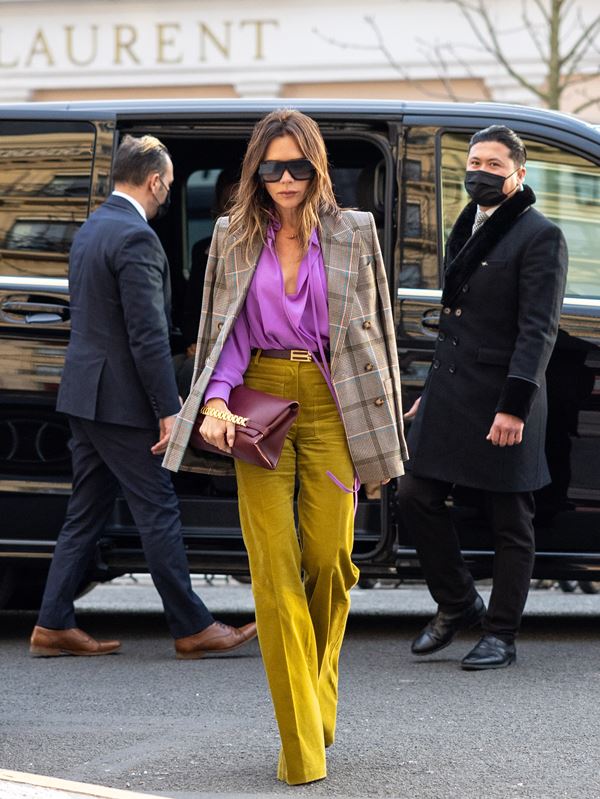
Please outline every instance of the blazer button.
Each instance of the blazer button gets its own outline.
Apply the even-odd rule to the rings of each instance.
[[[442,330],[438,335],[438,340],[443,342],[445,340],[446,336],[446,335]]]
[[[457,308],[455,311],[455,315],[458,317],[460,317],[462,314],[462,310],[461,308]]]
[[[367,320],[365,321],[364,321],[362,325],[363,329],[367,330],[371,328],[372,326],[372,325],[371,321]]]
[[[464,293],[468,293],[470,289],[469,285],[467,284],[465,284],[462,288],[462,292]]]
[[[379,397],[375,400],[374,404],[379,407],[383,405],[384,403],[384,398],[380,397]]]
[[[456,366],[453,364],[449,366],[448,370],[450,374],[455,374],[456,372]]]
[[[432,363],[432,367],[435,369],[439,369],[440,365],[440,361],[438,359],[434,359]]]
[[[365,366],[365,371],[369,372],[373,370],[374,368],[373,364],[371,363],[367,363]]]
[[[482,261],[481,264],[481,266],[487,266],[488,264],[488,262],[486,261]]]
[[[457,336],[453,336],[452,341],[453,346],[458,346],[459,342],[459,338]]]
[[[443,313],[447,315],[449,315],[451,312],[451,308],[449,307],[444,307],[443,309]]]

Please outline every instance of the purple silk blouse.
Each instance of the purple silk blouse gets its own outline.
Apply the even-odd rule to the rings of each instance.
[[[322,253],[316,230],[312,232],[307,252],[301,262],[298,273],[296,293],[286,295],[282,271],[275,247],[275,224],[267,229],[266,243],[261,252],[245,303],[224,346],[204,395],[204,402],[217,397],[228,403],[231,389],[243,383],[243,376],[249,364],[252,349],[307,349],[319,351],[319,339],[324,350],[329,348],[329,319],[327,299],[327,282]],[[316,315],[313,311],[311,294],[314,298]]]

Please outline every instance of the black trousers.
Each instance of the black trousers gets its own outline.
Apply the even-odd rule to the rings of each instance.
[[[214,620],[207,608],[192,590],[188,564],[183,542],[178,501],[168,471],[161,466],[162,456],[154,456],[149,449],[157,440],[157,430],[141,429],[69,417],[72,436],[70,444],[73,464],[73,489],[64,523],[58,538],[46,585],[38,622],[42,626],[53,629],[66,629],[75,627],[74,597],[94,554],[95,547],[111,514],[120,486],[141,537],[144,552],[152,578],[162,600],[170,633],[176,638],[194,634],[209,626]]]
[[[474,582],[461,554],[457,533],[451,518],[451,513],[445,502],[452,488],[452,483],[417,477],[408,473],[399,480],[399,510],[402,520],[414,537],[417,550],[428,587],[440,610],[447,612],[461,611],[477,598]],[[509,642],[513,641],[518,631],[529,588],[535,553],[535,542],[533,525],[534,501],[532,493],[506,493],[489,491],[484,493],[486,512],[493,530],[495,553],[493,567],[493,587],[487,613],[483,622],[483,631]]]

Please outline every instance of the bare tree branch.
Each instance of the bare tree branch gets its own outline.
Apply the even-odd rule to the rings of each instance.
[[[600,109],[600,98],[591,98],[586,101],[575,108],[572,113],[576,115],[580,113],[590,107],[597,104]]]
[[[513,66],[506,56],[500,44],[492,21],[481,0],[478,1],[478,6],[475,10],[462,0],[450,0],[460,9],[475,35],[482,45],[504,68],[513,79],[537,97],[547,102],[547,93],[523,77]],[[473,13],[477,14],[483,22],[488,38],[480,30],[471,15]]]
[[[409,69],[397,61],[387,44],[384,34],[373,16],[363,17],[374,37],[374,44],[345,42],[313,30],[323,41],[340,48],[380,53],[403,80],[408,80],[425,95],[460,100],[455,89],[452,66],[460,67],[463,75],[476,80],[482,80],[482,76],[475,73],[464,53],[470,49],[489,55],[514,82],[550,108],[559,108],[565,89],[586,84],[598,77],[600,69],[593,74],[589,72],[589,58],[592,53],[600,55],[600,13],[587,23],[578,4],[581,0],[521,0],[521,25],[517,28],[500,30],[489,9],[489,0],[445,0],[449,4],[458,8],[473,35],[475,43],[432,43],[417,39],[420,49],[427,62],[436,72],[436,78],[441,84],[443,93],[434,90],[422,80],[412,79]],[[505,47],[505,38],[523,31],[527,32],[544,70],[544,78],[539,84],[528,78],[519,69]],[[575,114],[600,103],[600,98],[587,98],[575,110]],[[561,45],[571,42],[567,50],[563,55]],[[461,98],[470,102],[471,98]]]
[[[582,32],[580,36],[567,53],[560,60],[561,67],[562,66],[566,65],[577,53],[582,45],[584,45],[589,38],[593,38],[596,29],[600,30],[600,13],[594,21],[587,26]]]
[[[527,6],[527,0],[521,0],[522,10],[521,16],[526,29],[527,29],[541,59],[545,62],[547,59],[547,55],[539,38],[536,25],[532,23],[529,17]]]

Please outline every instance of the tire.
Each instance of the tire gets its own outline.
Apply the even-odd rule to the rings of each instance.
[[[575,591],[578,585],[577,581],[571,580],[559,580],[558,583],[562,591],[567,593],[571,593]]]
[[[15,589],[17,584],[16,569],[14,566],[8,564],[0,566],[0,610],[6,608]]]
[[[579,581],[579,586],[584,594],[600,594],[600,582],[584,581]]]
[[[365,577],[363,578],[359,578],[358,582],[358,586],[362,589],[367,590],[373,589],[377,583],[377,579],[369,578]]]
[[[0,609],[11,610],[39,610],[43,596],[48,573],[48,567],[27,570],[14,566],[9,566],[0,571]],[[88,578],[83,580],[76,593],[76,599],[91,590],[97,583],[91,582]]]

